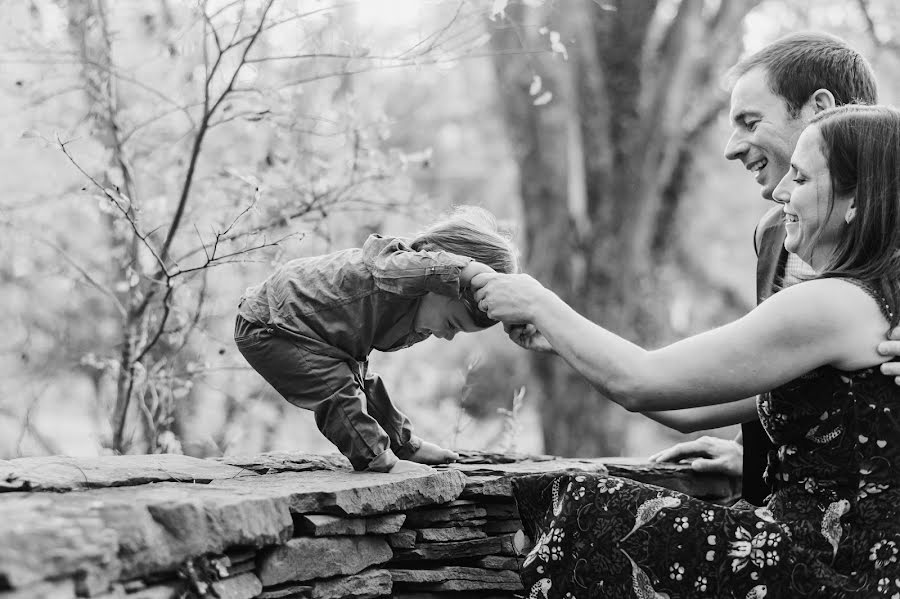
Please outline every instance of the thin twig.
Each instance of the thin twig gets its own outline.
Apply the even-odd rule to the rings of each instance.
[[[98,189],[99,189],[115,208],[124,216],[133,232],[143,245],[147,248],[162,271],[167,272],[166,267],[162,259],[150,242],[147,235],[142,234],[136,222],[131,215],[111,193],[91,175],[81,167],[69,152],[66,146],[72,141],[64,142],[57,136],[57,145],[70,162]]]
[[[892,40],[882,40],[877,34],[874,20],[871,14],[869,4],[867,0],[857,0],[857,5],[865,23],[867,33],[875,46],[881,49],[886,49],[894,51],[900,51],[900,43]]]
[[[397,64],[372,66],[355,70],[335,71],[297,79],[281,85],[276,89],[282,89],[335,77],[345,77],[363,73],[393,69],[448,64],[466,60],[485,58],[492,58],[496,56],[517,55],[535,55],[552,53],[551,49],[542,49],[538,50],[511,50],[486,53],[468,54],[453,57],[424,60],[408,61]]]

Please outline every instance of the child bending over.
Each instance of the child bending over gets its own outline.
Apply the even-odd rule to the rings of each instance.
[[[445,463],[459,458],[457,454],[414,436],[409,419],[394,406],[381,379],[367,368],[371,350],[392,351],[413,345],[433,335],[449,341],[458,332],[475,332],[496,324],[478,309],[468,283],[476,273],[493,271],[512,274],[518,270],[515,250],[508,238],[500,233],[492,214],[480,208],[462,206],[446,218],[430,226],[413,240],[372,234],[361,247],[288,262],[257,286],[249,288],[242,297],[236,320],[235,343],[247,362],[290,403],[313,411],[320,431],[349,459],[355,470],[394,472],[428,469],[420,464]]]

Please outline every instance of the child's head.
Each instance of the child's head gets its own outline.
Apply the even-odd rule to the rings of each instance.
[[[460,206],[453,210],[450,214],[434,223],[416,236],[410,244],[415,251],[442,251],[471,258],[494,269],[496,272],[509,274],[518,272],[518,262],[515,248],[508,235],[500,230],[494,216],[488,211],[482,208],[473,206]],[[477,326],[485,328],[497,323],[478,308],[471,289],[464,289],[462,300],[469,315]]]

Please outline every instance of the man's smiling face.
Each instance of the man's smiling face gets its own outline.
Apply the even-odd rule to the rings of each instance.
[[[766,71],[760,66],[747,72],[738,79],[732,91],[730,115],[733,131],[725,150],[725,157],[730,160],[740,160],[762,187],[761,193],[764,198],[771,200],[773,191],[790,167],[790,159],[799,136],[807,123],[806,110],[802,110],[796,117],[792,116],[785,100],[771,91],[768,84]]]

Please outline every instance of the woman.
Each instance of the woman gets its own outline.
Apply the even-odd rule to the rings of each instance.
[[[773,490],[766,507],[754,511],[720,507],[650,485],[599,475],[538,476],[522,479],[515,489],[524,521],[538,539],[523,568],[523,580],[532,597],[900,597],[900,389],[877,368],[885,360],[874,348],[898,322],[900,284],[900,112],[892,108],[852,106],[823,111],[799,137],[790,171],[775,190],[775,198],[785,206],[786,247],[822,273],[817,278],[780,291],[739,321],[654,351],[646,351],[579,316],[551,292],[526,275],[479,274],[473,281],[480,307],[513,329],[511,336],[527,347],[554,349],[607,397],[632,411],[665,410],[719,404],[734,424],[759,416],[779,450],[771,456],[767,476]],[[744,398],[763,393],[758,403]]]

